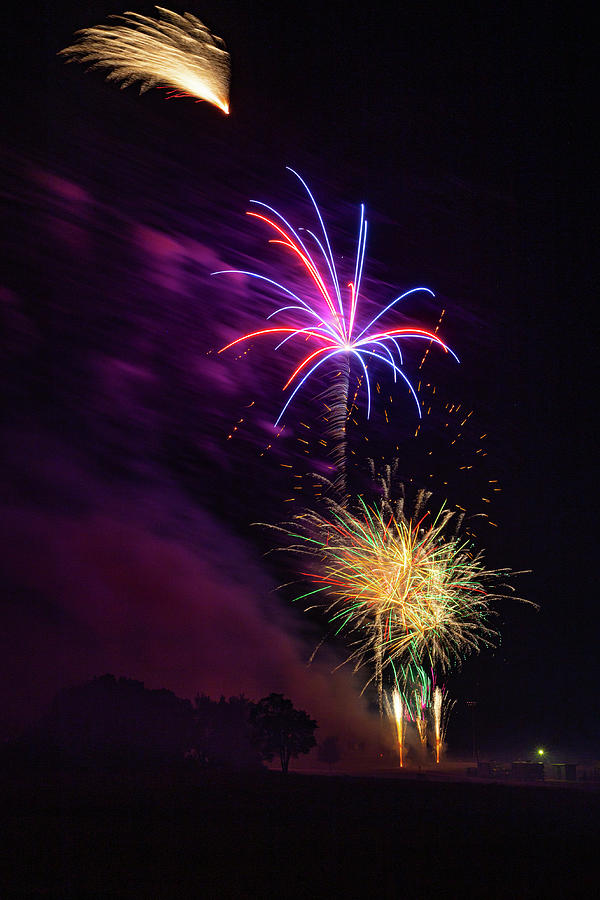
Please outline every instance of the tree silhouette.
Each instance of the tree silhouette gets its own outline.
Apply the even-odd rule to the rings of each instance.
[[[197,695],[194,705],[166,689],[150,690],[140,681],[106,674],[84,683],[63,689],[56,695],[49,712],[24,735],[20,746],[31,748],[27,751],[30,758],[44,756],[57,762],[109,766],[117,770],[143,767],[150,768],[195,761],[205,768],[242,770],[262,768],[261,753],[255,742],[250,716],[255,704],[243,696],[215,701],[204,695]]]
[[[230,697],[228,701],[222,696],[218,702],[203,694],[196,696],[194,717],[196,722],[195,741],[195,748],[198,760],[204,766],[213,766],[237,769],[254,768],[262,768],[258,749],[252,740],[252,729],[250,723],[250,714],[254,704],[242,695],[235,697]]]
[[[257,702],[250,714],[256,740],[263,758],[270,761],[278,754],[281,764],[282,772],[287,775],[290,759],[309,752],[316,743],[314,732],[318,726],[315,720],[311,719],[305,711],[295,709],[291,701],[279,693],[273,693]]]
[[[194,743],[193,709],[190,702],[165,689],[149,690],[139,681],[108,674],[60,691],[55,698],[50,711],[37,728],[38,734],[63,751],[69,758],[90,758],[110,760],[116,765],[136,765],[143,761],[175,760],[183,758],[184,751]]]
[[[333,765],[337,763],[341,758],[341,753],[337,736],[328,736],[319,744],[318,751],[318,761],[328,763],[330,771]]]

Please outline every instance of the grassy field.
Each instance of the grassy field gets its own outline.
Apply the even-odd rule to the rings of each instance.
[[[66,774],[4,779],[1,897],[309,897],[552,897],[594,896],[600,855],[600,791],[582,788],[435,781],[424,778],[377,778],[290,774],[286,779],[274,771],[253,775],[184,773],[155,775]]]

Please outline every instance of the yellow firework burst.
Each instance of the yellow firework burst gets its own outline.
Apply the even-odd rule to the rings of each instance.
[[[304,574],[316,587],[302,596],[321,600],[338,632],[351,632],[355,641],[352,655],[358,666],[374,655],[377,671],[391,662],[422,660],[444,669],[469,653],[494,642],[497,633],[489,626],[492,601],[505,595],[511,588],[503,582],[509,570],[490,570],[485,568],[481,552],[474,552],[469,544],[456,538],[444,538],[444,531],[448,516],[441,515],[428,527],[421,522],[399,521],[390,513],[361,502],[357,513],[331,502],[327,515],[311,512],[296,518],[297,529],[286,529],[287,534],[300,541],[290,549],[310,554],[313,564]]]

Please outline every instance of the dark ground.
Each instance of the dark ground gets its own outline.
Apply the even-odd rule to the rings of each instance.
[[[250,776],[182,774],[158,777],[137,775],[117,780],[108,775],[72,775],[41,779],[10,779],[3,808],[5,833],[0,890],[2,897],[370,897],[566,897],[591,896],[596,884],[600,790],[581,786],[535,786],[294,775],[284,778],[273,772]]]

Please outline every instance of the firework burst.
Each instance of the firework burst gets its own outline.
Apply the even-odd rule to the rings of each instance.
[[[403,370],[402,340],[414,339],[434,343],[458,360],[452,350],[434,333],[418,326],[382,328],[379,320],[410,294],[422,292],[435,296],[427,287],[415,287],[397,296],[371,316],[362,313],[361,290],[368,227],[364,205],[360,206],[359,224],[355,258],[351,279],[344,283],[338,272],[328,233],[317,202],[303,178],[292,169],[288,169],[301,183],[309,198],[316,216],[317,230],[296,229],[273,207],[257,202],[249,215],[267,227],[273,235],[270,242],[280,245],[292,254],[307,277],[307,289],[299,293],[281,283],[256,272],[237,269],[222,270],[212,274],[239,274],[263,281],[285,299],[285,305],[279,307],[267,317],[280,319],[283,324],[265,327],[243,335],[228,343],[220,352],[258,337],[272,337],[278,340],[276,348],[301,344],[302,352],[282,389],[292,389],[274,424],[279,424],[299,391],[317,372],[328,364],[335,378],[332,423],[338,435],[333,453],[339,467],[343,466],[350,360],[358,364],[367,399],[367,419],[370,415],[372,394],[369,365],[384,365],[395,381],[402,380],[412,395],[420,418],[421,410],[415,390]]]
[[[192,14],[186,13],[182,16],[158,6],[159,20],[132,12],[110,17],[122,21],[123,25],[100,25],[77,31],[78,41],[60,52],[69,62],[75,61],[87,64],[89,69],[108,69],[107,80],[116,81],[124,88],[135,82],[140,82],[140,93],[154,87],[166,87],[171,98],[187,96],[211,103],[227,114],[229,110],[229,89],[230,67],[229,56],[221,39],[215,36]]]
[[[428,527],[419,522],[396,520],[393,515],[360,500],[357,513],[330,501],[327,515],[311,511],[296,518],[293,526],[283,530],[296,542],[289,548],[309,555],[315,565],[301,574],[311,580],[314,587],[297,599],[312,598],[325,608],[336,634],[345,633],[351,637],[351,656],[357,669],[368,661],[374,663],[374,674],[367,683],[375,679],[381,704],[383,670],[389,665],[407,665],[411,662],[446,669],[467,655],[493,643],[497,634],[489,625],[492,601],[505,596],[511,588],[503,582],[509,570],[487,570],[481,552],[475,552],[467,542],[443,537],[447,519],[442,515]]]

